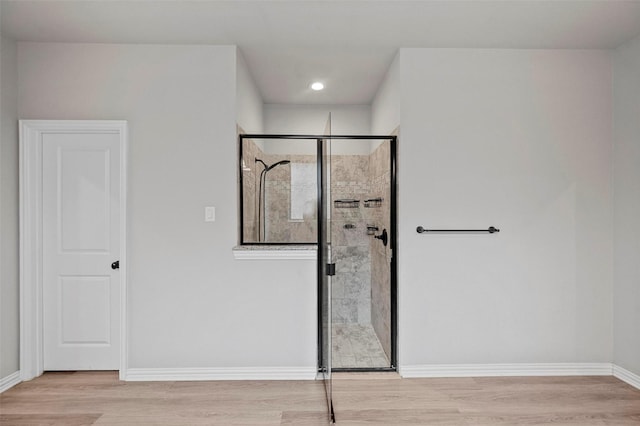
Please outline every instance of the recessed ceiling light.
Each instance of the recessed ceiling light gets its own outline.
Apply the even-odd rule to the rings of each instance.
[[[315,91],[319,91],[324,89],[324,84],[321,82],[315,82],[311,84],[311,89]]]

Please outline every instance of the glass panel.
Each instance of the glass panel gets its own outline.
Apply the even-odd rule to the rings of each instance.
[[[332,344],[331,339],[332,335],[331,314],[332,310],[331,299],[331,293],[332,277],[328,268],[333,263],[332,256],[331,203],[331,146],[331,138],[318,140],[319,174],[320,184],[318,188],[320,196],[318,248],[319,298],[319,317],[320,322],[319,333],[320,354],[319,359],[319,371],[324,381],[331,423],[335,421],[333,412],[331,372],[332,366]],[[329,115],[325,132],[329,136],[331,132],[331,116]]]
[[[331,191],[333,199],[333,223],[332,256],[337,266],[332,288],[332,318],[333,336],[332,365],[334,369],[363,370],[390,369],[391,365],[391,243],[390,140],[346,139],[333,138],[332,143],[331,170]],[[386,233],[388,240],[384,244],[381,236]]]
[[[313,244],[317,242],[317,148],[315,139],[295,139],[261,138],[242,138],[241,172],[242,176],[242,244],[260,243],[271,244]]]

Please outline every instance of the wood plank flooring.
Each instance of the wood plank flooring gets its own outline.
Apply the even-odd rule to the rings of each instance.
[[[209,382],[119,382],[115,372],[63,372],[48,373],[34,380],[22,383],[0,395],[0,422],[1,426],[54,425],[76,426],[89,425],[327,425],[323,383],[311,381],[231,381]],[[612,377],[520,377],[498,378],[408,379],[383,374],[369,375],[355,376],[336,375],[334,382],[334,406],[338,425],[640,425],[640,391]]]

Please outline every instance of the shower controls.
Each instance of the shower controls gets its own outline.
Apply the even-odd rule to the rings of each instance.
[[[378,236],[373,237],[380,240],[381,240],[384,246],[386,247],[388,243],[388,237],[387,230],[385,229],[383,229],[382,234]]]

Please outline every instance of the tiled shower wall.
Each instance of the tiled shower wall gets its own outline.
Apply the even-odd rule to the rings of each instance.
[[[385,247],[378,239],[371,242],[370,254],[371,258],[371,323],[389,360],[391,355],[391,298],[390,285],[391,281],[390,270],[390,243]],[[382,207],[369,209],[372,214],[372,221],[380,228],[379,233],[386,229],[391,239],[390,229],[390,176],[390,141],[384,141],[370,156],[370,178],[372,195],[383,199]]]
[[[265,189],[266,197],[264,221],[266,221],[263,242],[282,242],[315,243],[317,239],[316,216],[316,209],[313,205],[304,216],[302,220],[290,220],[290,214],[291,196],[290,192],[291,180],[291,165],[279,165],[267,173]],[[243,237],[245,243],[258,242],[259,180],[263,165],[255,162],[255,158],[259,158],[270,165],[282,160],[289,160],[293,163],[316,163],[316,157],[311,155],[273,155],[265,154],[255,142],[248,139],[243,139]]]
[[[243,198],[243,236],[244,242],[258,242],[257,219],[257,206],[258,194],[257,181],[260,171],[256,173],[255,158],[261,158],[263,155],[262,151],[252,140],[244,139],[242,149],[242,166],[243,188],[242,194]]]
[[[369,155],[333,155],[331,162],[331,200],[346,199],[356,199],[361,200],[357,208],[335,208],[335,201],[332,206],[332,252],[333,260],[336,264],[336,272],[332,284],[332,320],[336,323],[369,324],[371,320],[371,262],[369,245],[371,237],[366,235],[367,212],[361,201],[369,197],[370,188],[369,179]],[[345,225],[353,225],[353,228],[345,228]]]
[[[334,279],[332,301],[333,319],[334,323],[346,323],[371,324],[389,360],[391,355],[390,272],[390,245],[384,246],[381,241],[366,233],[367,225],[373,225],[379,228],[375,235],[380,235],[385,228],[390,233],[390,141],[384,141],[369,156],[336,156],[332,161],[332,199],[357,199],[361,201],[357,209],[343,208],[332,208],[334,253],[337,269]],[[379,206],[365,207],[364,199],[381,198],[383,203]],[[345,224],[355,224],[355,229],[344,229]]]
[[[316,222],[317,208],[315,204],[305,209],[305,213],[302,220],[294,220],[290,218],[291,204],[291,165],[280,165],[268,172],[266,180],[266,219],[265,242],[272,242],[316,243],[317,239],[317,227]],[[272,164],[282,160],[289,160],[293,163],[317,163],[316,156],[308,155],[265,155],[265,163]]]

